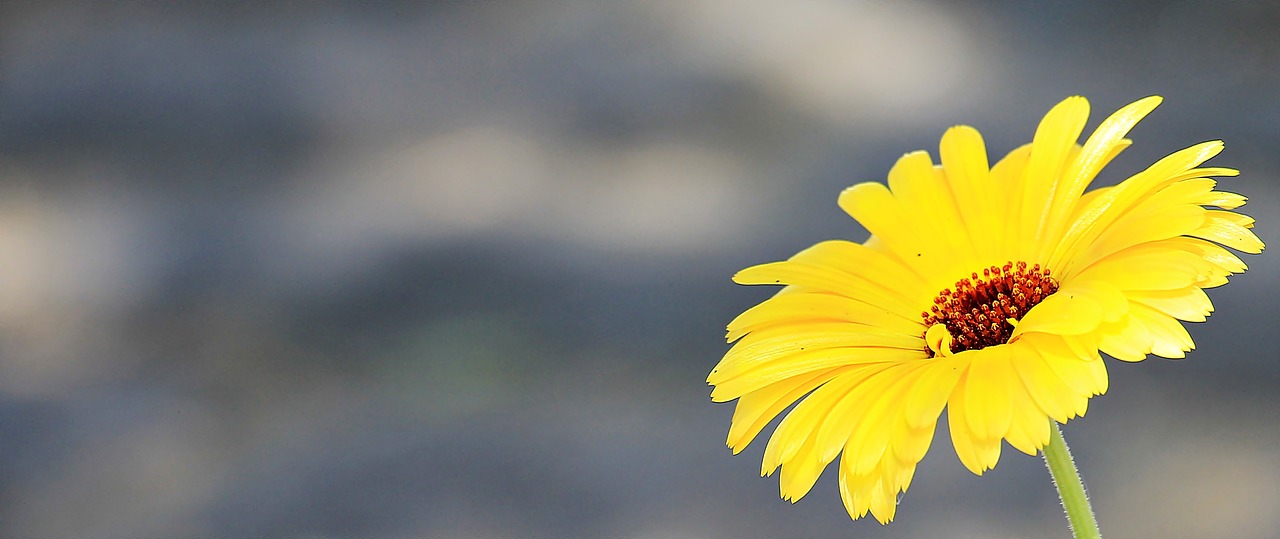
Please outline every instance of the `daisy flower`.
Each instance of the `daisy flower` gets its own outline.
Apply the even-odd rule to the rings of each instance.
[[[1236,169],[1201,166],[1224,148],[1220,141],[1204,142],[1176,152],[1114,186],[1085,191],[1104,166],[1131,143],[1125,134],[1162,101],[1153,95],[1112,113],[1081,146],[1078,142],[1090,112],[1087,100],[1073,96],[1056,105],[1041,121],[1032,141],[990,165],[982,137],[971,126],[952,127],[941,136],[939,165],[924,150],[906,154],[890,169],[886,183],[860,183],[840,193],[839,206],[872,234],[866,242],[825,241],[782,261],[746,268],[733,277],[741,285],[783,285],[778,294],[743,313],[729,324],[727,339],[735,343],[707,378],[715,402],[737,401],[727,443],[738,454],[777,416],[785,414],[764,448],[762,475],[779,471],[781,497],[794,502],[807,494],[825,468],[838,459],[839,494],[854,520],[870,513],[883,524],[894,519],[898,496],[908,488],[945,408],[952,445],[964,466],[979,475],[997,465],[1003,442],[1033,457],[1049,443],[1057,424],[1085,414],[1090,397],[1106,392],[1109,380],[1101,353],[1122,361],[1141,361],[1149,355],[1180,359],[1195,345],[1180,321],[1203,322],[1213,309],[1204,289],[1226,284],[1229,275],[1245,271],[1247,265],[1225,248],[1258,254],[1265,246],[1251,230],[1254,219],[1233,211],[1245,203],[1245,196],[1217,190],[1213,177],[1236,176]]]

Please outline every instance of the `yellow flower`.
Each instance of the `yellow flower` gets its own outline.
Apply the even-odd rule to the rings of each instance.
[[[893,520],[898,494],[907,489],[945,406],[953,445],[962,463],[976,475],[996,466],[1002,441],[1031,456],[1049,443],[1051,424],[1085,414],[1089,398],[1107,391],[1108,376],[1099,351],[1122,361],[1141,361],[1149,354],[1178,359],[1195,346],[1180,321],[1203,321],[1213,308],[1203,289],[1222,285],[1247,266],[1224,247],[1258,254],[1265,246],[1252,232],[1253,218],[1230,211],[1244,204],[1245,196],[1216,190],[1212,176],[1235,176],[1237,170],[1199,166],[1223,149],[1220,141],[1206,142],[1178,151],[1113,187],[1084,191],[1105,165],[1131,143],[1124,135],[1162,100],[1154,95],[1126,106],[1107,118],[1082,146],[1077,143],[1090,111],[1086,99],[1073,96],[1056,105],[1042,120],[1032,140],[991,166],[980,134],[968,125],[951,128],[941,137],[939,166],[923,150],[902,156],[888,174],[888,185],[862,182],[841,193],[838,204],[872,234],[864,244],[827,240],[786,260],[747,268],[733,277],[741,285],[786,285],[777,295],[739,315],[728,327],[728,341],[736,342],[708,377],[716,403],[738,399],[728,437],[728,446],[737,454],[773,419],[794,404],[764,448],[763,476],[780,469],[781,497],[794,502],[806,495],[827,465],[839,457],[839,491],[849,513],[855,519],[871,512],[882,524]]]

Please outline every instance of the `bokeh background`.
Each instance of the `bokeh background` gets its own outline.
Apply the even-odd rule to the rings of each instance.
[[[1067,95],[1087,95],[1095,119],[1139,97],[1161,93],[1167,102],[1133,132],[1136,143],[1099,180],[1111,184],[1177,148],[1220,137],[1228,148],[1214,163],[1243,170],[1227,188],[1247,194],[1263,240],[1276,241],[1280,179],[1280,7],[1274,3],[1044,3],[655,0],[631,2],[221,3],[103,5],[51,2],[0,4],[0,537],[425,537],[430,538],[1067,537],[1065,523],[1041,462],[1006,447],[998,468],[979,479],[960,466],[942,426],[891,526],[848,521],[830,473],[795,507],[778,499],[776,480],[757,477],[762,443],[733,458],[722,443],[733,407],[710,403],[704,377],[723,352],[724,323],[772,291],[734,286],[728,279],[740,267],[785,257],[819,240],[867,235],[834,205],[838,191],[857,181],[879,180],[905,151],[935,148],[942,130],[960,122],[982,129],[994,158],[1030,139],[1039,116]],[[1211,292],[1218,314],[1189,328],[1201,348],[1183,361],[1110,362],[1112,389],[1066,429],[1109,537],[1274,537],[1280,526],[1280,367],[1274,350],[1277,268],[1265,253],[1231,286]]]

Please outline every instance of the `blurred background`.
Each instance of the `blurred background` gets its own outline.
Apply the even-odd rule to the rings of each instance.
[[[1175,149],[1220,137],[1228,149],[1212,163],[1244,171],[1225,188],[1246,194],[1262,239],[1277,242],[1280,123],[1280,6],[1273,3],[1035,3],[632,1],[125,4],[5,3],[0,7],[0,537],[426,537],[431,538],[1068,537],[1042,462],[1007,448],[998,468],[979,479],[958,463],[943,424],[891,526],[848,521],[831,472],[795,507],[777,497],[777,479],[757,477],[763,442],[734,457],[723,445],[733,405],[710,403],[704,378],[724,351],[724,324],[773,291],[734,286],[728,278],[741,267],[782,258],[823,239],[866,237],[835,205],[838,192],[855,181],[882,180],[898,155],[935,146],[946,127],[965,122],[983,131],[994,159],[1029,139],[1041,115],[1068,94],[1086,95],[1099,118],[1139,97],[1161,93],[1166,103],[1132,133],[1136,143],[1099,178],[1112,184]],[[1183,361],[1110,362],[1111,391],[1065,428],[1109,537],[1273,537],[1280,524],[1280,365],[1268,339],[1275,334],[1277,266],[1263,254],[1229,287],[1209,292],[1219,312],[1190,330],[1201,349]]]

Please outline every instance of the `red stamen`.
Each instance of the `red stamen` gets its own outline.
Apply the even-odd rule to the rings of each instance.
[[[930,310],[922,313],[926,328],[939,323],[944,324],[952,338],[952,353],[983,348],[1008,342],[1015,327],[1007,319],[1018,320],[1035,305],[1058,290],[1059,284],[1050,275],[1050,271],[1036,264],[1028,268],[1027,262],[1007,263],[1001,267],[993,266],[983,269],[980,278],[977,272],[955,283],[954,290],[945,287],[934,300]],[[928,349],[929,356],[933,357],[933,351]]]

